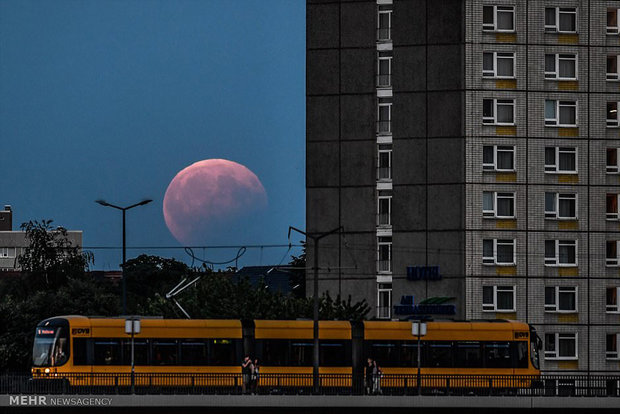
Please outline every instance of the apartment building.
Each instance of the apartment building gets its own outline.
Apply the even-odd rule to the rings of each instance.
[[[323,238],[318,251],[320,289],[367,300],[375,308],[374,318],[399,319],[416,317],[484,319],[518,319],[535,324],[544,342],[544,370],[606,372],[620,370],[620,161],[620,119],[617,112],[620,99],[620,2],[599,0],[418,0],[332,1],[307,0],[307,231],[320,234],[342,226],[342,233]],[[317,253],[309,242],[309,260]]]

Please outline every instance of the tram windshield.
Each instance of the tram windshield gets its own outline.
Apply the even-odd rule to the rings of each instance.
[[[530,355],[532,366],[536,369],[540,369],[540,365],[539,352],[542,347],[542,342],[536,331],[534,327],[530,326]]]
[[[35,337],[33,349],[33,365],[38,367],[51,366],[57,366],[62,365],[67,362],[69,355],[69,329],[68,325],[57,323],[55,324],[48,323],[48,326],[38,326],[35,331]]]

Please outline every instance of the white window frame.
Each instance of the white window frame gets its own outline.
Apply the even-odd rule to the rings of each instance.
[[[578,217],[578,195],[574,193],[545,192],[545,219],[562,220],[576,220]],[[572,201],[575,206],[575,216],[573,217],[565,216],[560,216],[560,201],[563,200]],[[550,193],[554,195],[554,211],[547,210],[546,196]]]
[[[392,15],[392,8],[387,8],[383,9],[379,9],[377,16],[377,41],[391,41]],[[380,27],[381,17],[382,13],[388,15],[388,28]],[[380,30],[387,30],[388,37],[380,37]]]
[[[549,239],[545,241],[545,249],[544,262],[545,266],[550,267],[573,267],[578,266],[578,240],[552,239],[554,240]],[[574,247],[575,254],[574,263],[560,263],[560,246],[570,246]],[[546,245],[548,241],[554,241],[554,257],[547,257]]]
[[[377,59],[377,88],[389,88],[392,84],[391,80],[392,70],[392,52],[379,52]],[[381,61],[387,61],[388,69],[388,74],[381,73]],[[382,76],[387,76],[388,82],[383,84],[380,80]]]
[[[545,286],[545,301],[544,308],[545,312],[552,313],[577,313],[578,305],[578,286]],[[560,309],[560,293],[567,294],[574,294],[574,302],[575,306],[574,309]],[[546,298],[546,289],[551,289],[549,288],[553,288],[554,292],[554,303],[547,303]]]
[[[616,26],[611,26],[607,25],[606,27],[606,31],[607,35],[616,35],[620,34],[620,9],[618,8],[613,8],[609,7],[611,8],[607,8],[607,12],[606,16],[607,22],[608,24],[608,16],[610,12],[615,12],[616,14]]]
[[[492,146],[483,146],[483,171],[513,172],[516,170],[515,146],[505,145],[494,145]],[[511,153],[512,157],[512,161],[513,169],[500,169],[498,159],[499,161],[498,152],[507,152]],[[493,150],[493,163],[484,163],[484,147],[491,147]]]
[[[545,32],[552,33],[578,33],[578,22],[579,24],[577,8],[553,7],[545,7]],[[560,14],[575,14],[575,30],[560,30]],[[555,9],[555,24],[547,24],[546,17],[546,13],[547,9]]]
[[[620,314],[620,287],[606,287],[605,293],[606,299],[606,313],[611,314]],[[609,304],[607,301],[607,292],[612,289],[616,291],[616,303],[614,304]]]
[[[377,155],[378,155],[377,162],[377,180],[384,181],[384,180],[391,181],[392,177],[392,149],[385,149],[379,148]],[[381,158],[381,154],[385,154],[383,153],[388,154],[388,167],[381,166],[380,162]],[[381,177],[381,168],[386,168],[388,172],[388,177]]]
[[[499,52],[483,51],[483,67],[482,76],[486,78],[505,79],[515,79],[516,69],[516,61],[514,52]],[[498,59],[512,59],[512,75],[508,76],[498,75]],[[493,67],[490,71],[489,69],[484,70],[484,55],[491,54],[492,56]]]
[[[484,217],[488,218],[509,219],[515,218],[516,208],[516,192],[491,192],[483,191],[483,208],[482,212]],[[512,210],[513,214],[510,216],[500,216],[498,210],[498,199],[512,199]],[[493,202],[493,206],[492,210],[484,210],[484,200],[485,194],[492,194]]]
[[[620,211],[616,210],[615,212],[611,212],[607,211],[607,198],[610,196],[615,196],[616,200],[616,205],[617,209],[620,209],[620,194],[616,193],[606,193],[605,203],[606,207],[606,220],[611,221],[616,221],[620,220]]]
[[[618,346],[620,343],[620,333],[606,333],[605,339],[606,349],[606,360],[620,360],[620,350]],[[615,350],[611,350],[607,348],[607,336],[611,336],[615,337],[615,344],[616,348]]]
[[[15,258],[17,255],[17,248],[15,247],[0,247],[0,258]],[[12,256],[11,254],[12,251]]]
[[[620,242],[617,240],[606,240],[605,246],[606,260],[606,267],[620,267]],[[608,244],[610,244],[611,243],[615,243],[615,258],[611,258],[607,256],[608,248]]]
[[[620,127],[620,118],[618,112],[620,106],[617,101],[608,101],[606,105],[606,128],[616,128]]]
[[[483,98],[483,116],[482,120],[483,124],[488,125],[513,126],[515,125],[515,119],[516,115],[515,110],[515,99],[493,98]],[[500,122],[497,120],[498,106],[512,106],[512,122]],[[492,108],[493,112],[492,116],[484,117],[484,107],[485,101],[492,101]]]
[[[576,127],[578,124],[578,101],[555,100],[551,100],[547,99],[545,102],[545,108],[544,112],[545,120],[545,126],[558,127]],[[560,123],[560,110],[566,108],[570,108],[574,108],[575,114],[575,124],[564,124]],[[553,102],[555,110],[554,118],[547,118],[547,104]]]
[[[545,173],[558,174],[578,174],[578,149],[575,147],[545,147]],[[575,170],[560,170],[560,164],[559,159],[561,153],[566,154],[574,154],[575,164]],[[555,148],[555,164],[546,164],[546,148]]]
[[[390,319],[392,311],[393,291],[392,283],[377,283],[377,308],[386,308],[388,313],[387,315],[379,315],[379,311],[377,311],[377,319]],[[387,293],[388,302],[387,306],[381,306],[381,301],[382,293]]]
[[[578,54],[545,54],[545,70],[544,75],[546,80],[569,80],[573,81],[578,79]],[[575,77],[564,77],[560,76],[560,60],[565,61],[571,61],[574,63],[574,67]],[[547,71],[546,66],[547,56],[554,56],[554,67],[553,71]]]
[[[606,80],[608,81],[617,82],[615,81],[620,81],[620,55],[607,55],[606,68]],[[611,72],[607,71],[607,63],[610,59],[610,58],[616,61],[616,72]]]
[[[392,204],[392,195],[379,195],[377,199],[377,226],[392,226],[391,220]],[[387,200],[387,223],[381,223],[381,202]]]
[[[607,147],[605,156],[606,160],[606,173],[609,174],[620,174],[620,152],[618,148],[608,148]],[[612,165],[608,164],[608,153],[611,151],[615,152],[616,161],[616,165]]]
[[[392,102],[391,98],[380,98],[377,107],[377,133],[381,135],[392,135],[392,106],[393,102]],[[388,113],[388,119],[381,119],[381,108],[388,108],[387,115]],[[388,127],[387,130],[383,130],[381,126],[381,122],[386,122]]]
[[[392,274],[392,252],[393,242],[391,237],[378,237],[377,242],[377,269],[378,273],[383,274]],[[388,260],[381,260],[381,246],[388,246]],[[387,269],[381,269],[381,262],[387,262]],[[382,241],[382,239],[389,239],[389,241],[385,240]]]
[[[500,286],[495,285],[491,286],[483,286],[483,290],[482,309],[483,312],[491,312],[508,313],[516,311],[516,286],[512,285],[506,285]],[[509,309],[499,308],[498,301],[498,293],[512,293],[512,308]],[[493,294],[493,303],[484,303],[484,288],[492,288]]]
[[[483,8],[483,31],[488,32],[497,32],[514,33],[516,28],[515,19],[515,7],[511,6],[485,5]],[[498,28],[498,11],[503,13],[507,12],[511,12],[512,16],[512,29],[502,29]],[[493,7],[493,23],[484,23],[484,7]]]
[[[482,257],[483,265],[498,266],[512,266],[516,265],[516,239],[483,239],[483,250]],[[509,245],[512,244],[513,250],[513,262],[498,262],[498,245],[507,246]],[[492,241],[493,245],[493,256],[484,256],[484,243],[488,240]]]
[[[578,333],[545,333],[545,346],[544,355],[546,360],[578,360]],[[575,351],[575,355],[567,356],[559,356],[560,340],[572,340],[574,341],[575,345],[574,347]],[[554,343],[554,350],[546,350],[547,340],[547,335],[554,335],[555,338]]]

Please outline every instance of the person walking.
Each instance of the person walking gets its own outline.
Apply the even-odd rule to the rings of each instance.
[[[381,386],[381,382],[382,372],[376,360],[373,360],[373,367],[372,371],[373,375],[373,394],[382,394]]]
[[[242,372],[242,394],[248,394],[251,383],[252,366],[252,362],[249,356],[247,354],[241,364]]]
[[[367,363],[365,367],[365,384],[366,394],[370,395],[372,391],[373,387],[373,371],[374,367],[372,358],[367,358]]]

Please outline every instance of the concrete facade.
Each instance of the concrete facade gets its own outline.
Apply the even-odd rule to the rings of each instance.
[[[620,368],[620,261],[620,224],[608,197],[620,193],[619,142],[618,108],[608,104],[620,101],[620,75],[607,74],[608,60],[620,54],[618,2],[599,0],[445,0],[307,1],[307,231],[318,234],[342,226],[344,233],[323,238],[319,253],[321,289],[367,300],[375,310],[374,318],[400,318],[392,310],[402,296],[413,296],[415,303],[430,297],[454,297],[455,318],[478,319],[514,318],[534,324],[545,344],[543,366],[546,371],[618,372]],[[442,280],[407,280],[408,266],[439,266]],[[499,74],[498,63],[501,56],[513,62],[511,74]],[[513,118],[502,123],[498,115],[512,107]],[[390,58],[388,82],[380,62]],[[500,151],[504,160],[511,153],[511,166],[499,166]],[[316,252],[309,242],[309,261]],[[389,152],[389,173],[383,168]],[[489,74],[489,56],[494,63]]]

